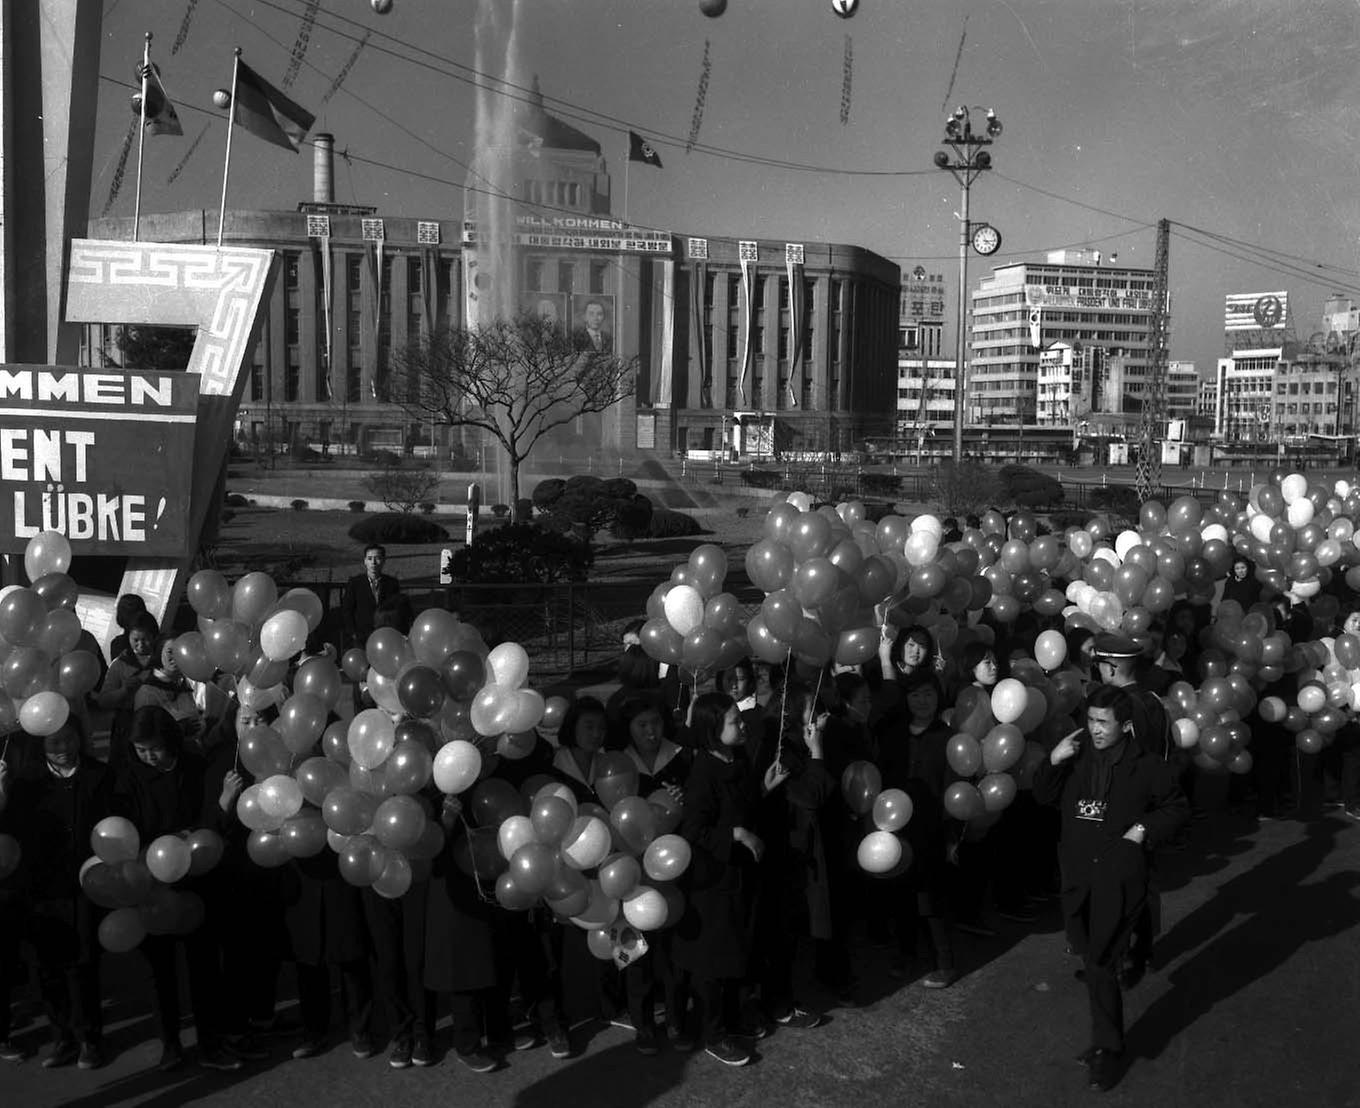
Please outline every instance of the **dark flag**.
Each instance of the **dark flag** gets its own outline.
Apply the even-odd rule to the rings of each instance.
[[[243,62],[239,62],[236,78],[235,100],[232,107],[234,121],[263,140],[295,152],[314,122],[314,116],[282,93]]]
[[[629,161],[638,162],[652,165],[658,168],[662,168],[662,162],[656,149],[643,137],[630,130],[629,135],[630,144]]]

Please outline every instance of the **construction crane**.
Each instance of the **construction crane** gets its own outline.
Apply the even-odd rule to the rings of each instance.
[[[1152,498],[1154,487],[1161,486],[1162,476],[1161,442],[1166,426],[1166,381],[1169,341],[1169,250],[1170,220],[1163,218],[1158,222],[1149,332],[1150,354],[1146,386],[1144,392],[1139,439],[1140,451],[1135,470],[1136,492],[1141,502]]]

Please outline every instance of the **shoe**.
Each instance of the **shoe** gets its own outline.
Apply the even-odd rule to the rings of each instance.
[[[903,957],[892,959],[887,971],[888,975],[895,980],[905,980],[910,976],[911,972],[913,959]]]
[[[531,1025],[514,1030],[510,1046],[515,1053],[533,1049],[542,1043],[543,1037],[536,1028]]]
[[[291,1053],[292,1059],[299,1060],[311,1058],[324,1053],[327,1049],[327,1043],[324,1036],[309,1036],[304,1037]]]
[[[410,1067],[412,1063],[412,1043],[407,1040],[400,1040],[393,1043],[389,1055],[389,1067],[396,1069],[405,1069]]]
[[[1038,914],[1024,906],[1017,906],[1004,909],[998,909],[998,915],[1002,918],[1014,922],[1032,924],[1038,921]]]
[[[636,1031],[636,1028],[630,1016],[626,1013],[620,1013],[610,1017],[609,1022],[610,1026],[630,1031]]]
[[[997,934],[995,930],[981,921],[961,921],[954,924],[957,930],[982,938],[994,938]]]
[[[458,1055],[460,1061],[474,1073],[488,1073],[494,1071],[498,1064],[496,1060],[488,1054],[480,1050],[475,1050],[468,1053]]]
[[[247,1019],[247,1025],[250,1032],[260,1036],[286,1036],[299,1033],[303,1030],[298,1020],[285,1018],[276,1014],[266,1018],[251,1017]]]
[[[107,1060],[101,1044],[94,1042],[84,1042],[80,1048],[77,1063],[78,1068],[82,1070],[90,1070],[102,1068],[106,1064]]]
[[[1118,1083],[1120,1076],[1121,1059],[1117,1052],[1102,1048],[1096,1048],[1091,1053],[1089,1064],[1089,1087],[1094,1091],[1104,1092],[1110,1090]]]
[[[785,1015],[775,1018],[774,1022],[783,1027],[799,1029],[812,1029],[820,1026],[824,1019],[823,1014],[803,1008],[795,1004]]]
[[[226,1049],[233,1055],[245,1061],[260,1061],[269,1058],[269,1051],[250,1034],[228,1036],[224,1042]]]
[[[54,1044],[52,1050],[43,1060],[41,1064],[43,1069],[50,1069],[59,1068],[71,1065],[77,1062],[80,1052],[78,1044],[73,1040],[67,1040],[63,1039]]]
[[[431,1045],[428,1039],[421,1037],[416,1037],[411,1053],[411,1062],[418,1067],[428,1067],[434,1064],[435,1060]]]
[[[952,969],[937,969],[926,975],[922,980],[922,987],[928,989],[944,989],[950,987],[957,978],[957,972]]]
[[[27,1051],[9,1038],[0,1040],[0,1060],[13,1063],[22,1062],[27,1056]]]
[[[751,1052],[739,1043],[735,1038],[728,1036],[708,1045],[706,1049],[706,1053],[726,1065],[739,1067],[747,1065],[751,1059]]]
[[[179,1043],[165,1043],[156,1069],[161,1072],[168,1072],[178,1068],[184,1063],[184,1055],[182,1047]]]
[[[653,1056],[659,1053],[659,1044],[656,1030],[648,1028],[635,1033],[634,1046],[638,1054],[645,1056]]]
[[[224,1071],[234,1071],[242,1068],[242,1061],[222,1046],[218,1045],[200,1045],[198,1055],[198,1065],[203,1068]]]
[[[376,1048],[370,1036],[360,1034],[352,1037],[352,1053],[357,1059],[365,1060],[374,1056],[376,1052]]]
[[[1355,820],[1360,821],[1360,804],[1355,805],[1348,805],[1343,810],[1345,815],[1350,818]]]
[[[559,1026],[548,1029],[546,1034],[551,1055],[555,1059],[566,1059],[572,1056],[572,1048],[569,1037],[564,1029]]]
[[[671,1044],[676,1051],[684,1053],[692,1052],[696,1047],[697,1043],[693,1036],[681,1028],[669,1027],[668,1032]]]

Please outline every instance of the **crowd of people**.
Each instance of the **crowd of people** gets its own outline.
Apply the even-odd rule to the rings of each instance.
[[[1061,672],[1046,676],[1080,693],[1066,726],[1038,731],[1043,754],[1006,810],[969,821],[952,817],[945,798],[959,775],[948,754],[964,695],[985,696],[1010,673],[1034,666],[1037,638],[1063,621],[1029,612],[1007,625],[976,618],[966,640],[942,646],[928,628],[883,621],[877,658],[857,667],[774,665],[744,660],[697,683],[647,657],[629,627],[612,696],[574,698],[554,734],[544,729],[525,758],[500,757],[494,740],[479,740],[483,777],[500,777],[527,799],[548,780],[567,787],[579,805],[600,804],[595,771],[602,753],[623,751],[638,770],[638,796],[669,798],[692,853],[679,922],[646,935],[640,956],[605,960],[583,930],[543,909],[507,912],[484,887],[461,798],[426,788],[420,799],[447,834],[447,846],[397,899],[346,882],[331,849],[269,869],[252,863],[236,801],[254,779],[240,761],[238,737],[277,714],[277,705],[246,707],[217,682],[188,682],[177,670],[172,641],[132,597],[119,602],[120,636],[99,686],[56,732],[42,737],[11,733],[0,756],[0,828],[21,844],[19,864],[0,883],[0,1059],[17,1063],[37,1051],[11,1024],[12,1000],[26,979],[41,993],[52,1033],[42,1066],[103,1066],[100,910],[80,885],[93,827],[108,814],[131,820],[143,842],[204,827],[220,832],[226,851],[215,869],[179,883],[202,903],[201,919],[148,936],[139,947],[149,969],[164,1071],[184,1065],[179,973],[186,972],[200,1066],[230,1071],[271,1056],[262,1037],[290,1033],[292,1058],[312,1058],[332,1045],[334,986],[339,985],[342,1027],[356,1058],[375,1056],[382,1021],[392,1068],[435,1064],[440,1010],[449,1016],[448,1046],[468,1069],[487,1073],[515,1052],[545,1045],[556,1059],[573,1056],[582,1024],[603,1019],[632,1031],[640,1054],[701,1049],[728,1066],[750,1061],[753,1042],[777,1028],[815,1030],[827,1005],[855,1006],[866,943],[890,947],[893,978],[945,990],[966,970],[955,935],[1031,925],[1056,902],[1062,907],[1069,952],[1080,959],[1091,1007],[1090,1084],[1104,1090],[1119,1080],[1123,1042],[1122,991],[1143,978],[1156,936],[1155,851],[1185,848],[1193,798],[1209,773],[1178,747],[1163,698],[1181,678],[1197,679],[1214,605],[1181,601],[1137,638],[1069,629]],[[1331,802],[1360,819],[1360,729],[1352,721],[1321,754],[1301,753],[1283,725],[1251,718],[1252,773],[1230,778],[1231,800],[1270,820],[1294,811],[1315,817]],[[846,798],[845,774],[865,762],[911,801],[903,865],[871,877],[855,861],[867,818]],[[360,642],[394,592],[376,551],[344,600],[346,639]],[[1330,631],[1313,620],[1333,607],[1280,602],[1270,617],[1301,641]],[[279,1017],[281,966],[294,964],[298,1019]],[[1235,575],[1226,586],[1243,606],[1258,604],[1250,580]],[[94,756],[93,726],[108,732],[107,757]],[[335,648],[312,640],[297,663]],[[798,968],[805,947],[812,980]]]

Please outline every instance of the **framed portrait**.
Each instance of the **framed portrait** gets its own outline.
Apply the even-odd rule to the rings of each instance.
[[[578,349],[612,354],[615,329],[615,297],[610,294],[577,294],[572,297],[572,329]]]

